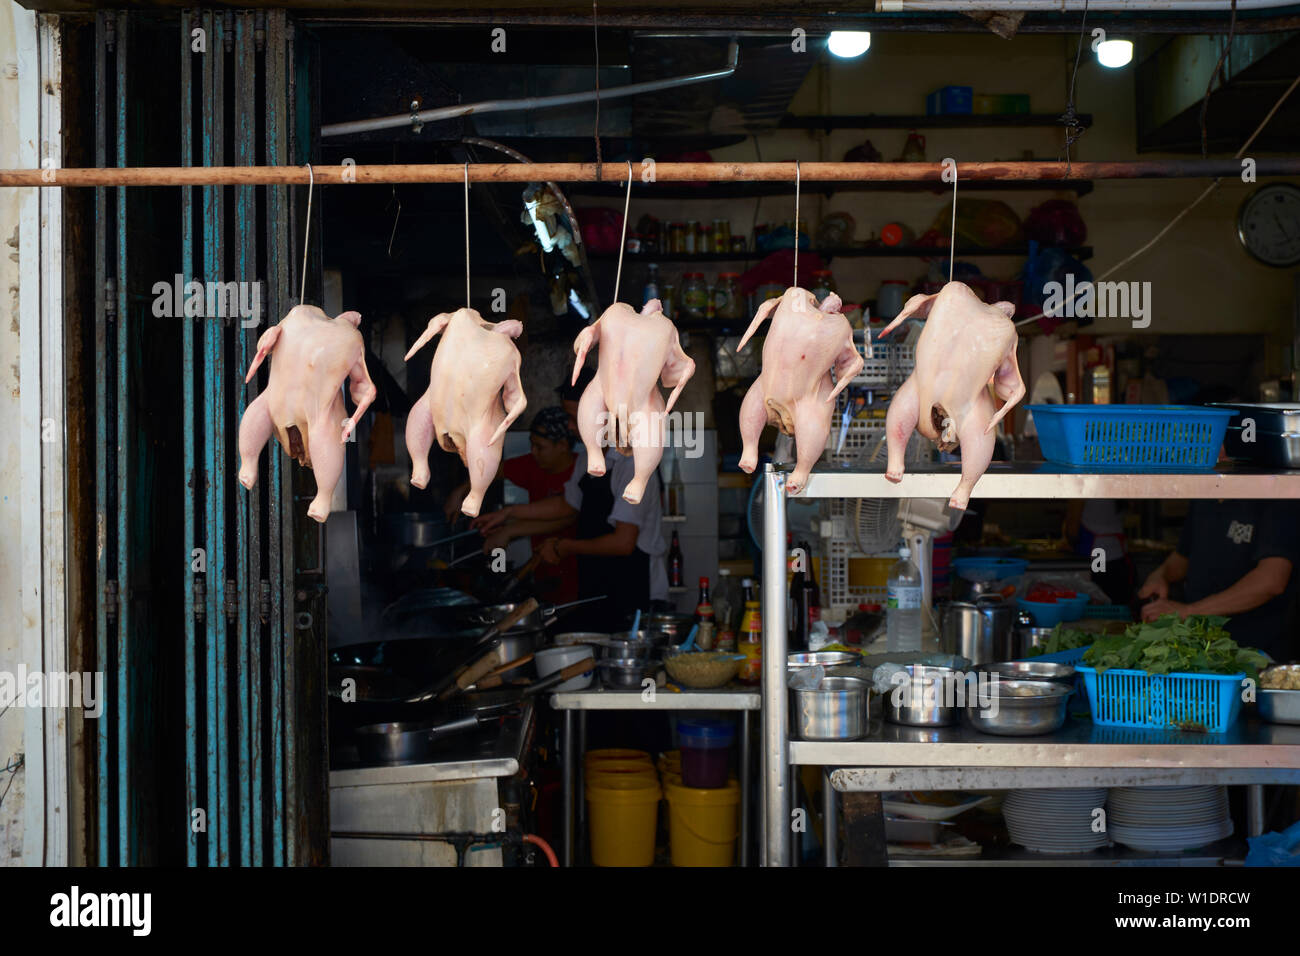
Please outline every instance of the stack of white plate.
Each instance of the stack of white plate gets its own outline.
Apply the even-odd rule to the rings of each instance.
[[[1118,843],[1140,850],[1163,852],[1199,848],[1233,834],[1233,824],[1229,813],[1227,792],[1224,786],[1171,786],[1167,787],[1124,787],[1112,789],[1108,803],[1108,828],[1113,839]]]
[[[1106,832],[1094,832],[1095,811],[1106,804],[1107,792],[1105,788],[1070,789],[1027,789],[1008,792],[1003,801],[1003,815],[1012,841],[1032,851],[1050,853],[1085,853],[1105,846],[1110,842]]]

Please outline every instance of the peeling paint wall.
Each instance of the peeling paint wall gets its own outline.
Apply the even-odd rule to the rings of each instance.
[[[0,189],[0,437],[0,463],[0,610],[9,626],[0,628],[0,671],[15,672],[20,656],[21,627],[12,626],[21,603],[22,554],[19,491],[21,484],[19,448],[11,433],[20,420],[19,365],[19,207],[25,190]],[[34,22],[34,15],[10,0],[0,0],[0,130],[18,130],[19,84],[32,79],[18,77],[17,22],[20,17]],[[0,865],[19,865],[23,851],[24,770],[11,773],[0,771]],[[12,707],[0,717],[0,769],[14,762],[23,749],[23,713]],[[0,167],[10,168],[23,165],[16,135],[0,135]]]

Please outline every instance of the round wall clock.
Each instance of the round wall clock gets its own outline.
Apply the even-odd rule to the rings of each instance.
[[[1258,188],[1243,204],[1238,215],[1238,237],[1248,253],[1262,263],[1277,267],[1288,267],[1300,264],[1300,187],[1289,184],[1268,184]]]

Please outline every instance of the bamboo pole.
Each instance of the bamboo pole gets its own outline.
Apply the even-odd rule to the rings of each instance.
[[[0,170],[0,186],[23,187],[174,186],[308,184],[310,176],[307,166],[226,166],[218,167],[167,167],[24,169]],[[1051,182],[1069,180],[1164,178],[1240,178],[1244,159],[1177,159],[1097,162],[957,162],[958,181]],[[632,173],[642,183],[702,182],[795,182],[795,162],[633,163]],[[469,163],[470,183],[558,181],[626,183],[629,166],[625,163],[603,163],[598,171],[595,163]],[[312,166],[316,184],[463,183],[464,164],[395,164],[383,165]],[[942,182],[945,166],[940,163],[874,163],[810,162],[798,166],[804,182]],[[1255,176],[1300,176],[1300,157],[1260,158],[1255,166]]]

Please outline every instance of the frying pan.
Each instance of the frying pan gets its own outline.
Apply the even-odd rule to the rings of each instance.
[[[494,656],[486,652],[497,649],[500,635],[538,609],[537,600],[530,598],[510,611],[506,616],[488,626],[460,657],[459,662],[451,671],[420,690],[402,699],[409,703],[420,703],[442,696],[444,691],[456,684],[462,689],[468,686],[502,663],[499,654]],[[466,675],[472,673],[472,679],[465,680]]]
[[[594,667],[594,660],[588,658],[521,690],[511,689],[484,691],[463,695],[452,707],[462,715],[440,722],[423,722],[401,721],[366,725],[357,729],[355,735],[358,751],[364,761],[388,763],[417,761],[426,757],[449,739],[470,730],[513,709],[525,699],[555,685],[589,671]]]

